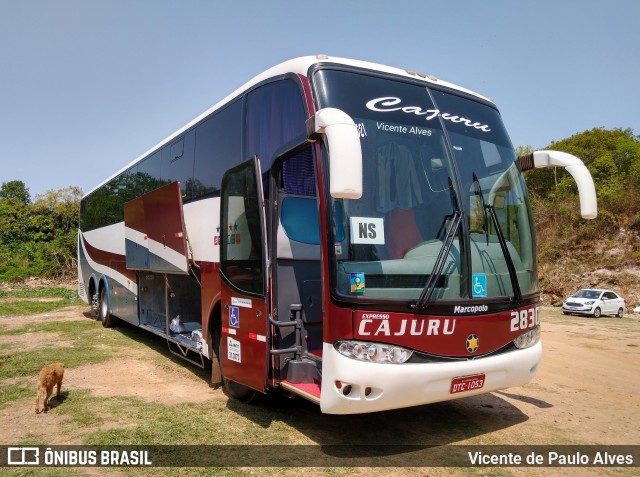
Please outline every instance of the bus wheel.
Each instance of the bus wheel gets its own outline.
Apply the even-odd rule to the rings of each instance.
[[[115,326],[116,322],[116,318],[110,313],[106,293],[106,288],[103,288],[100,293],[100,297],[98,309],[98,316],[102,323],[103,327],[109,328]]]
[[[223,383],[224,389],[228,396],[245,403],[250,404],[258,401],[259,396],[257,391],[228,379],[224,377],[223,373]]]
[[[93,316],[97,318],[99,314],[99,296],[97,291],[95,291],[91,296],[91,312]]]

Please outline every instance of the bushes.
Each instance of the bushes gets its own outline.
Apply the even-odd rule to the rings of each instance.
[[[575,238],[576,244],[592,241],[606,237],[610,237],[618,233],[620,225],[619,220],[617,216],[605,209],[601,209],[598,214],[597,218],[593,220],[586,220],[582,219],[578,216],[574,216],[570,218],[563,231],[563,235],[568,238]]]
[[[80,200],[82,193],[78,187],[72,187],[48,192],[41,196],[37,196],[33,205],[27,189],[20,180],[2,184],[0,188],[0,281],[11,281],[32,276],[55,278],[67,278],[74,275],[77,261],[77,231]]]
[[[549,145],[546,149],[559,150],[575,155],[584,161],[594,180],[600,208],[618,214],[627,214],[631,209],[636,211],[640,206],[640,137],[634,135],[631,129],[619,129],[607,130],[600,128],[594,128]],[[577,188],[571,176],[562,168],[549,168],[526,172],[527,188],[534,199],[558,201],[577,196]]]

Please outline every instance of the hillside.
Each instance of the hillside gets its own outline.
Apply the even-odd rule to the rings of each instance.
[[[599,217],[592,221],[582,220],[579,215],[577,190],[571,177],[562,169],[544,169],[527,172],[525,176],[531,197],[537,233],[540,283],[544,304],[560,306],[563,298],[580,288],[591,287],[608,288],[620,293],[626,299],[628,311],[640,305],[640,138],[630,130],[617,129],[609,131],[596,128],[551,144],[544,149],[565,151],[583,159],[593,176],[598,197]],[[520,148],[520,152],[527,152],[527,148]]]
[[[559,256],[553,257],[547,255],[540,258],[538,270],[543,304],[547,305],[560,306],[563,299],[580,288],[606,288],[616,291],[625,298],[628,312],[640,305],[640,267],[629,258],[636,254],[640,237],[638,232],[621,229],[609,240],[596,239],[581,244],[564,246]],[[541,248],[550,247],[548,243],[553,235],[546,227],[539,227],[538,243]]]

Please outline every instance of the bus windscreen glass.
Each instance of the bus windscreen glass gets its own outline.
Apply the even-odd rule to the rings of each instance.
[[[334,245],[333,284],[340,299],[353,300],[415,301],[419,298],[436,267],[437,274],[429,300],[498,299],[513,297],[518,292],[525,295],[537,292],[537,278],[534,235],[529,204],[522,174],[517,164],[515,153],[496,109],[479,101],[407,82],[344,71],[325,69],[315,72],[314,80],[319,106],[341,108],[354,119],[360,134],[363,159],[363,196],[359,199],[332,199],[334,229],[344,231]],[[464,215],[448,253],[437,264],[446,234],[457,210]]]

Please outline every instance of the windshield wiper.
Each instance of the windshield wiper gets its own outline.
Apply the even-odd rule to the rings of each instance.
[[[516,270],[500,225],[493,205],[486,204],[479,180],[475,172],[473,172],[473,181],[476,195],[480,195],[483,211],[484,219],[483,230],[485,230],[487,238],[487,246],[489,242],[489,228],[487,218],[487,214],[489,215],[494,226],[503,255],[505,259],[511,282],[515,300],[520,301],[522,297]]]
[[[482,206],[483,220],[482,230],[485,232],[487,246],[489,243],[489,226],[487,216],[487,205],[486,205],[479,180],[475,172],[472,173],[474,187],[474,191],[475,195],[480,197],[481,205]]]
[[[451,178],[449,176],[448,180],[454,214],[445,236],[443,240],[443,244],[440,250],[431,273],[416,303],[411,305],[411,308],[418,310],[424,310],[430,301],[438,280],[441,275],[452,245],[461,223],[462,216]]]

